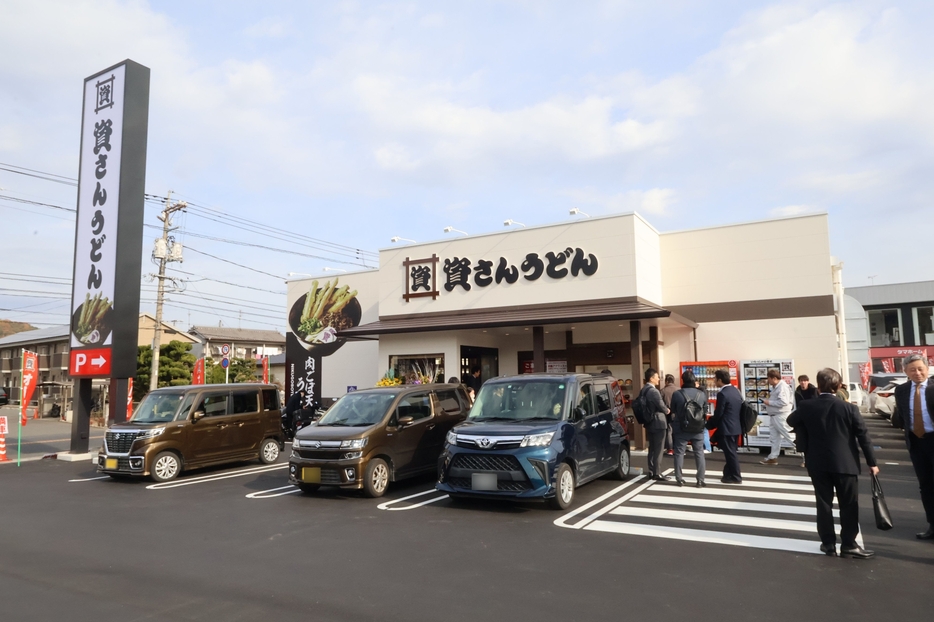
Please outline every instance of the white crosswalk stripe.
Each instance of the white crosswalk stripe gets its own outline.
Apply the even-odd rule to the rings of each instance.
[[[774,473],[743,473],[743,485],[729,485],[711,481],[706,488],[695,488],[690,480],[694,473],[685,469],[685,487],[678,487],[673,482],[636,481],[622,494],[613,499],[601,499],[599,504],[588,508],[588,513],[572,512],[555,521],[558,526],[581,530],[788,551],[802,553],[820,554],[815,518],[816,514],[814,493],[808,477],[783,475]]]

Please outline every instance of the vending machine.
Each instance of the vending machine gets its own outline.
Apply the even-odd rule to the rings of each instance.
[[[741,390],[745,400],[754,406],[760,414],[757,424],[748,435],[749,447],[768,447],[770,443],[769,420],[764,402],[770,395],[770,387],[767,380],[767,375],[770,369],[776,369],[780,371],[783,381],[789,384],[793,392],[796,385],[793,359],[767,359],[763,360],[740,361],[742,386]],[[792,444],[783,439],[782,448],[794,448]]]
[[[729,374],[731,384],[739,389],[740,385],[737,363],[734,359],[727,361],[703,361],[681,362],[678,382],[680,383],[680,375],[689,370],[694,374],[697,380],[697,388],[706,391],[708,403],[708,415],[712,415],[715,407],[718,390],[715,382],[714,375],[717,370],[726,370]]]

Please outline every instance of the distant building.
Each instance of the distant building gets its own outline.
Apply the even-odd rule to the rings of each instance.
[[[189,334],[198,339],[202,344],[200,352],[196,352],[196,356],[205,356],[219,361],[223,356],[221,349],[224,344],[230,346],[229,358],[253,359],[282,354],[285,348],[285,337],[276,331],[207,326],[194,326],[189,330]]]
[[[180,331],[170,323],[162,322],[162,329],[160,335],[160,345],[166,345],[172,341],[179,341],[183,343],[199,344],[198,339],[193,335]],[[152,315],[141,313],[139,321],[138,346],[152,346],[156,321]]]
[[[873,372],[901,372],[901,359],[911,353],[925,353],[929,359],[934,359],[934,281],[916,282],[845,288],[849,354],[852,362],[854,350],[867,347]],[[861,319],[865,344],[855,342],[851,334],[851,325],[857,330]],[[850,307],[851,300],[861,309],[862,313]]]

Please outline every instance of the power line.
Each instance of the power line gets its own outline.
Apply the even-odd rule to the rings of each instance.
[[[227,263],[268,276],[284,281],[285,279],[280,276],[237,263],[196,249],[190,246],[186,246],[187,249],[196,253],[207,256],[220,261]]]
[[[202,280],[210,281],[245,289],[270,293],[280,295],[286,295],[286,292],[282,292],[249,286],[216,279],[178,269],[179,268],[170,267],[171,270],[187,275],[197,277]]]
[[[35,170],[8,164],[0,163],[0,170],[4,170],[9,172],[39,179],[56,183],[77,187],[78,183],[75,179]]]

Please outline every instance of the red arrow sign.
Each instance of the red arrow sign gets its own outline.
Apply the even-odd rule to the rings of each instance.
[[[69,372],[71,376],[80,377],[106,377],[110,376],[111,366],[111,348],[98,348],[94,349],[84,349],[72,350],[70,354],[70,368]]]

